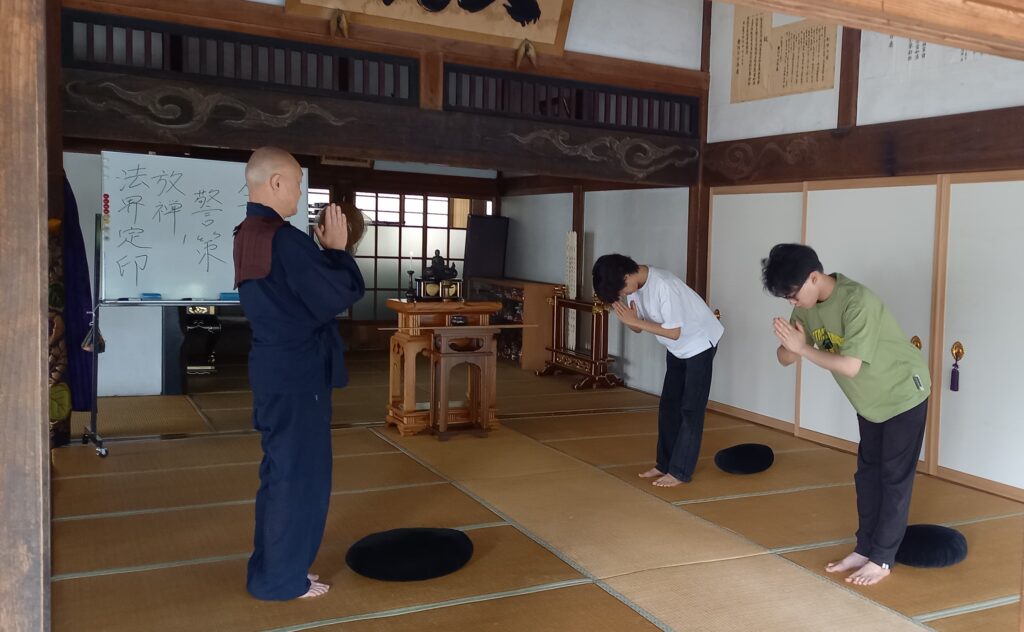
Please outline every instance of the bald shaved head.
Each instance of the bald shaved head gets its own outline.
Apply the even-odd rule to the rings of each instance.
[[[250,200],[272,208],[285,218],[295,214],[298,201],[301,196],[301,183],[302,173],[300,165],[290,153],[275,147],[261,147],[254,151],[245,167],[245,178],[249,193]]]
[[[251,156],[246,166],[245,173],[246,182],[250,189],[256,186],[266,183],[274,173],[283,174],[290,168],[300,169],[299,164],[291,154],[279,148],[266,146],[256,149]]]

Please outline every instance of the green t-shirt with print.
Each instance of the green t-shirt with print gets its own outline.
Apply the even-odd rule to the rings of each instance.
[[[828,352],[859,358],[863,363],[856,377],[850,378],[833,372],[834,378],[857,412],[871,422],[883,422],[918,405],[929,396],[931,384],[926,361],[921,351],[909,341],[891,313],[876,294],[864,286],[840,274],[835,274],[836,285],[829,298],[809,309],[795,308],[790,320],[800,321],[804,328],[808,343]]]

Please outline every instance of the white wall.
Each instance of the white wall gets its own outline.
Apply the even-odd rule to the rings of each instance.
[[[838,30],[834,89],[739,103],[730,103],[734,5],[714,2],[712,16],[708,128],[707,141],[714,142],[835,128],[838,118],[839,62],[843,29]],[[792,20],[787,16],[775,14],[776,24]]]
[[[106,351],[99,356],[98,396],[159,395],[162,389],[162,307],[122,306],[101,309],[100,329],[106,343]],[[77,202],[89,269],[90,283],[94,284],[95,217],[101,207],[101,181],[102,161],[98,154],[64,153],[64,167]]]
[[[593,296],[592,267],[597,257],[610,253],[625,254],[638,262],[667,270],[685,280],[688,225],[689,192],[687,188],[658,189],[597,192],[586,193],[584,219],[585,237],[583,296]],[[611,369],[626,381],[627,385],[651,393],[660,394],[665,371],[665,350],[650,333],[634,334],[628,330],[612,315],[609,324],[609,353],[617,358]]]
[[[572,229],[572,193],[557,194],[506,197],[502,199],[501,214],[510,219],[506,256],[506,277],[553,283],[564,283],[565,255],[565,234]]]
[[[1024,62],[871,32],[864,32],[862,36],[858,98],[858,124],[862,125],[1024,105]]]
[[[703,18],[703,1],[697,0],[575,0],[564,50],[689,69],[700,69],[701,41]]]

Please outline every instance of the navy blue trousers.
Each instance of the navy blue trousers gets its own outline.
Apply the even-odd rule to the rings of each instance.
[[[873,423],[858,415],[860,437],[855,485],[857,496],[858,523],[856,552],[880,565],[884,563],[892,565],[906,530],[916,469],[924,438],[928,405],[927,399],[916,407],[880,423]]]
[[[326,388],[316,392],[297,394],[255,394],[253,426],[261,432],[264,456],[260,466],[260,486],[256,495],[254,549],[248,564],[247,589],[255,598],[267,600],[289,600],[303,595],[310,586],[307,574],[318,552],[323,536],[329,505],[332,478],[331,415],[331,390]]]
[[[701,445],[705,413],[709,398],[711,385],[713,361],[718,347],[712,347],[690,358],[680,359],[667,352],[667,368],[659,406],[659,418],[656,466],[659,471],[670,474],[678,480],[686,482],[691,481],[697,462]]]

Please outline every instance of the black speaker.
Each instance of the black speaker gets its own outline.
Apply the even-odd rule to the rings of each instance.
[[[463,277],[467,279],[474,278],[504,278],[508,227],[508,217],[477,215],[468,216]]]

